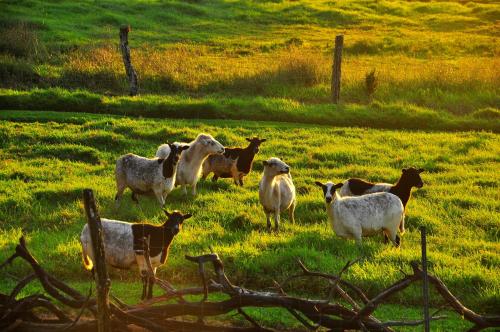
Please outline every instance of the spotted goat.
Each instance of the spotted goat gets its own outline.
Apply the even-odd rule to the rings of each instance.
[[[344,185],[341,183],[335,184],[332,182],[322,183],[317,180],[316,184],[322,188],[328,217],[333,229],[337,236],[348,239],[355,239],[359,246],[362,244],[362,237],[372,236],[384,232],[397,248],[401,245],[401,240],[398,234],[398,229],[403,222],[404,225],[404,208],[402,202],[396,195],[387,192],[383,192],[368,194],[361,196],[353,196],[341,197],[337,190]]]
[[[116,206],[119,206],[125,189],[130,188],[132,192],[132,199],[138,203],[137,195],[141,195],[154,194],[163,208],[165,204],[165,199],[174,187],[176,177],[177,167],[181,152],[189,148],[187,145],[182,146],[177,143],[168,144],[169,152],[162,158],[154,158],[150,159],[133,154],[124,155],[117,159],[115,169],[115,177],[117,189],[117,193],[115,197]]]

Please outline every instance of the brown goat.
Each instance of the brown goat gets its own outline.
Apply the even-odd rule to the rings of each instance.
[[[250,144],[245,148],[226,148],[223,155],[211,155],[205,161],[202,168],[202,178],[205,179],[210,173],[214,173],[212,180],[216,182],[218,178],[233,178],[235,184],[238,185],[243,186],[243,177],[249,174],[252,168],[255,155],[258,153],[260,144],[266,141],[266,139],[260,139],[256,137],[246,139]]]

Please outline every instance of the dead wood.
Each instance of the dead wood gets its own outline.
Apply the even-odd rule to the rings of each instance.
[[[337,275],[333,275],[310,270],[299,260],[299,267],[302,273],[290,277],[280,284],[275,282],[275,292],[264,292],[247,289],[233,284],[226,275],[222,261],[218,255],[214,252],[199,256],[186,256],[187,260],[198,264],[198,271],[202,283],[201,287],[194,287],[177,290],[165,280],[155,278],[155,283],[164,291],[162,295],[135,305],[127,305],[115,297],[113,299],[117,304],[110,302],[110,318],[112,330],[128,330],[130,325],[136,325],[150,331],[180,330],[197,332],[202,331],[270,331],[247,313],[244,308],[256,307],[265,308],[284,308],[309,330],[315,330],[321,326],[332,331],[356,330],[371,331],[392,331],[391,326],[413,326],[422,324],[424,320],[404,321],[393,320],[382,322],[372,315],[376,308],[391,296],[423,278],[423,273],[417,263],[412,263],[413,272],[383,290],[370,300],[361,289],[349,282],[343,280],[342,276],[353,263],[347,263]],[[9,295],[0,294],[0,328],[5,330],[28,331],[97,331],[97,319],[81,321],[80,318],[85,307],[95,310],[96,300],[89,295],[85,296],[45,271],[28,251],[23,236],[12,255],[0,267],[4,267],[15,259],[20,258],[27,262],[33,268],[33,273],[20,280]],[[472,330],[477,331],[489,327],[500,327],[500,317],[480,315],[464,306],[448,289],[440,279],[432,275],[428,275],[428,280],[451,308],[468,320],[475,324]],[[330,293],[327,299],[307,299],[291,296],[285,292],[284,287],[289,281],[299,277],[320,278],[328,280]],[[206,323],[201,319],[196,322],[178,320],[184,317],[217,317],[232,312],[237,313],[250,323],[250,327],[217,326]],[[23,288],[34,280],[39,280],[46,292],[64,306],[81,309],[78,316],[73,318],[55,305],[50,298],[37,294],[20,299],[15,298]],[[33,310],[37,308],[45,308],[55,319],[43,319],[37,316]],[[220,301],[210,301],[209,293],[223,292],[230,297]],[[202,295],[202,301],[189,302],[184,299],[185,295]],[[334,291],[350,306],[335,302],[332,295]],[[148,245],[145,245],[145,256],[150,268]],[[444,319],[435,312],[431,320]],[[213,269],[212,273],[204,265],[208,263]]]

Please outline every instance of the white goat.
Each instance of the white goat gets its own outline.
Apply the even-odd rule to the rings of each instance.
[[[191,214],[183,214],[178,211],[170,213],[165,210],[164,211],[168,218],[163,225],[154,225],[142,223],[129,223],[120,221],[101,218],[103,232],[105,259],[107,264],[116,268],[124,269],[128,269],[137,264],[142,277],[143,287],[143,298],[152,298],[152,288],[154,281],[148,278],[148,268],[144,254],[145,245],[144,240],[149,238],[150,260],[154,275],[156,272],[157,268],[165,263],[167,259],[169,248],[175,235],[180,231],[183,221],[191,217]],[[91,238],[87,223],[84,225],[80,239],[82,250],[82,255],[84,266],[87,270],[92,270],[93,266],[94,256]]]
[[[272,212],[274,214],[275,230],[279,230],[280,213],[288,209],[290,221],[294,224],[294,212],[296,204],[296,196],[295,189],[290,172],[290,167],[278,158],[271,158],[268,160],[263,162],[264,170],[262,177],[259,183],[259,198],[265,212],[268,230],[271,228],[271,224],[270,217]]]
[[[404,223],[404,208],[400,198],[391,193],[383,192],[368,194],[361,196],[341,197],[336,189],[342,187],[343,183],[335,184],[329,181],[325,184],[318,182],[314,182],[323,189],[328,217],[337,236],[349,239],[355,239],[358,244],[361,245],[363,236],[372,236],[383,231],[397,248],[400,246],[400,238],[398,234],[398,229],[401,223]]]
[[[199,134],[195,140],[189,143],[189,148],[182,153],[178,164],[175,185],[181,185],[184,193],[187,194],[186,185],[192,185],[192,194],[196,196],[196,186],[201,174],[202,164],[209,155],[216,154],[220,154],[224,153],[224,146],[221,144],[210,135],[206,134]],[[164,144],[157,149],[156,156],[161,158],[164,157],[166,149]]]
[[[138,203],[136,195],[152,193],[156,196],[161,206],[164,206],[166,197],[170,193],[174,186],[179,156],[183,150],[188,149],[190,146],[180,146],[173,144],[169,144],[169,153],[162,158],[156,158],[150,159],[131,154],[123,155],[116,161],[115,174],[117,189],[117,193],[115,197],[116,206],[119,206],[124,191],[128,186],[132,191],[132,199]]]

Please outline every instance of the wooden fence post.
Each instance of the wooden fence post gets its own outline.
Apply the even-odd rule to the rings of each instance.
[[[425,332],[429,332],[430,330],[429,304],[429,284],[427,270],[427,263],[426,240],[426,230],[425,226],[420,226],[421,234],[421,239],[422,261],[422,270],[424,275],[423,282],[423,288],[424,310],[424,324]]]
[[[94,269],[93,273],[96,281],[97,301],[98,314],[97,312],[98,328],[98,332],[111,332],[109,301],[110,280],[108,276],[105,260],[105,255],[103,241],[103,233],[101,221],[97,209],[93,193],[91,189],[84,189],[83,193],[84,205],[92,242],[92,248],[94,255]]]
[[[338,104],[340,97],[341,75],[341,67],[342,53],[344,37],[343,35],[338,35],[335,39],[335,45],[333,58],[332,73],[331,89],[332,97],[332,102]]]
[[[129,91],[130,96],[135,96],[138,92],[138,88],[137,75],[135,70],[132,65],[131,60],[130,53],[130,49],[128,45],[128,33],[131,30],[129,25],[125,25],[120,27],[120,34],[119,32],[120,40],[120,45],[121,51],[126,73],[130,84],[130,93]]]

